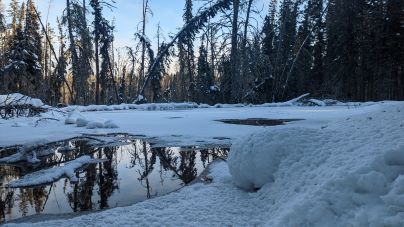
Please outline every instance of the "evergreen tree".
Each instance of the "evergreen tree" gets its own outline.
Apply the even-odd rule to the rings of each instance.
[[[194,61],[194,53],[193,49],[194,47],[193,43],[196,36],[192,33],[187,33],[189,34],[183,36],[179,38],[178,45],[179,52],[178,56],[179,60],[179,71],[178,75],[180,79],[181,83],[181,89],[182,94],[180,99],[189,101],[193,95],[195,86],[194,81],[194,74],[195,70]],[[192,0],[185,0],[185,6],[183,18],[185,24],[189,23],[193,17],[192,12]]]
[[[110,57],[110,52],[112,48],[112,44],[114,39],[113,32],[113,26],[104,18],[103,18],[100,25],[100,51],[99,53],[101,57],[100,78],[100,101],[105,104],[107,97],[110,103],[113,99],[111,93],[116,93],[117,94],[116,85],[114,81],[112,67],[112,63]]]
[[[281,5],[280,9],[279,28],[279,33],[276,38],[275,41],[276,56],[274,62],[274,80],[273,87],[274,97],[273,101],[285,100],[290,98],[296,96],[297,92],[296,83],[297,78],[295,77],[290,78],[290,75],[288,75],[288,71],[290,71],[294,57],[295,46],[296,36],[296,29],[298,9],[298,2],[294,2],[291,0],[284,0]]]
[[[251,94],[247,94],[256,97],[254,98],[250,97],[251,101],[259,100],[263,102],[269,102],[273,100],[273,82],[275,70],[275,66],[274,63],[276,59],[275,39],[277,34],[276,11],[277,1],[273,0],[269,6],[269,10],[267,15],[264,20],[264,25],[262,31],[263,38],[262,39],[262,62],[263,60],[262,67],[263,65],[262,73],[256,76],[254,80],[253,90]]]
[[[92,42],[90,32],[87,23],[86,10],[86,1],[79,2],[76,0],[66,0],[66,12],[61,23],[67,26],[70,45],[68,50],[69,50],[71,57],[72,83],[73,97],[70,97],[73,103],[86,104],[93,100],[88,96],[90,96],[88,80],[92,73],[91,61],[93,52],[91,42]]]
[[[113,66],[110,57],[110,51],[111,51],[114,38],[113,33],[114,26],[112,26],[108,20],[103,16],[102,11],[103,9],[102,4],[107,4],[110,8],[110,5],[105,2],[98,0],[90,0],[90,4],[93,10],[94,19],[93,24],[94,28],[93,32],[94,36],[95,56],[96,76],[96,95],[95,99],[97,104],[101,103],[105,103],[107,101],[107,97],[110,101],[112,96],[111,97],[110,93],[115,93],[116,98],[118,99],[118,93],[115,82],[114,82],[112,66]]]
[[[34,90],[32,94],[38,94],[43,83],[42,64],[42,42],[41,44],[42,37],[40,31],[38,18],[35,12],[33,0],[28,0],[26,14],[25,18],[24,41],[25,51],[29,53],[26,57],[25,61],[27,64],[28,78],[33,86]],[[42,97],[45,94],[41,94]]]
[[[10,2],[9,11],[8,9],[9,15],[10,18],[11,16],[11,24],[10,24],[12,36],[16,34],[19,21],[20,9],[20,4],[18,0],[13,0]]]
[[[41,98],[44,95],[40,90],[42,83],[42,73],[41,58],[42,54],[41,37],[39,30],[39,24],[38,19],[34,10],[34,4],[32,0],[27,1],[27,7],[23,4],[21,8],[20,14],[19,24],[16,29],[16,33],[12,40],[12,45],[10,52],[8,64],[4,68],[6,87],[7,92],[21,92],[27,95],[33,96]]]
[[[311,90],[314,95],[318,96],[323,93],[322,86],[324,78],[324,67],[323,56],[325,49],[324,30],[322,14],[323,16],[323,0],[309,0],[309,5],[312,8],[308,10],[311,14],[312,31],[314,31],[313,37],[314,39],[312,54],[313,58],[313,66],[311,72],[312,80],[312,84],[313,88]]]
[[[211,91],[214,85],[214,80],[213,75],[211,71],[210,65],[208,61],[207,51],[204,45],[204,41],[202,38],[202,44],[199,49],[199,55],[197,63],[197,81],[196,92],[198,96],[197,97],[197,101],[201,103],[210,103],[211,101],[211,95],[212,97]]]

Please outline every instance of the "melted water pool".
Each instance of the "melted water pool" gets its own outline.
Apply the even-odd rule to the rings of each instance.
[[[1,184],[0,191],[0,222],[12,220],[37,214],[64,214],[98,210],[116,207],[127,206],[153,197],[160,196],[179,189],[195,179],[215,157],[223,157],[227,155],[229,149],[223,148],[202,149],[193,147],[179,148],[181,147],[153,148],[146,142],[139,140],[121,140],[119,144],[111,145],[95,144],[87,140],[74,140],[50,145],[49,149],[59,150],[53,155],[40,158],[41,163],[33,165],[23,162],[15,164],[0,164],[0,180]],[[105,159],[105,161],[97,164],[89,164],[76,172],[79,182],[71,183],[68,179],[63,178],[43,186],[20,188],[7,188],[6,185],[13,180],[19,179],[25,175],[40,170],[60,166],[64,163],[75,159],[83,155],[88,155],[97,159]],[[0,154],[4,157],[16,151],[10,150],[3,150]]]
[[[225,119],[219,120],[217,121],[222,122],[228,124],[246,125],[257,126],[272,126],[283,125],[290,122],[299,121],[304,119],[276,119],[256,118],[249,118],[247,119]]]

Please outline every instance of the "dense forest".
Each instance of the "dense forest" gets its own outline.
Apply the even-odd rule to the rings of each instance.
[[[175,34],[164,34],[160,27],[152,28],[147,25],[147,17],[151,16],[150,0],[142,0],[143,6],[141,26],[134,34],[133,46],[114,48],[114,22],[105,17],[105,11],[115,9],[114,0],[65,0],[65,9],[58,19],[57,27],[53,27],[37,10],[34,0],[12,0],[8,6],[0,1],[0,94],[17,92],[39,98],[52,105],[60,103],[85,105],[136,102],[148,102],[189,101],[201,103],[258,103],[282,101],[310,92],[313,97],[355,101],[394,99],[404,100],[404,0],[271,0],[268,7],[262,8],[262,3],[252,0],[204,0],[199,8],[194,7],[196,1],[184,0],[183,25]],[[146,29],[155,30],[157,39],[147,38]]]

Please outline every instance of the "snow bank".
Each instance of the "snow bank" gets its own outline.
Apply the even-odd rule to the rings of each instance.
[[[134,110],[153,111],[159,111],[183,109],[211,108],[230,108],[253,107],[284,107],[297,106],[301,105],[300,101],[310,95],[306,94],[286,102],[273,103],[269,103],[257,105],[247,104],[242,103],[234,104],[223,104],[219,103],[212,106],[207,104],[198,104],[193,102],[175,103],[155,103],[133,104],[107,105],[100,105],[78,106],[69,106],[61,109],[64,111],[69,112],[81,112],[104,111],[125,110],[136,109]]]
[[[257,193],[258,198],[268,203],[268,219],[266,225],[271,226],[404,226],[404,140],[404,133],[403,124],[398,124],[404,121],[404,104],[399,106],[393,105],[381,111],[359,115],[332,123],[326,127],[315,129],[300,128],[295,126],[276,128],[255,133],[238,141],[232,145],[228,160],[229,168],[234,184],[245,190],[259,189]]]
[[[48,169],[42,170],[25,175],[24,177],[18,180],[12,181],[6,186],[12,188],[25,187],[29,187],[41,185],[53,182],[65,176],[68,177],[71,182],[79,181],[76,176],[76,171],[83,166],[87,164],[96,163],[102,162],[101,160],[93,159],[89,156],[83,156],[72,161],[66,163],[62,166]]]
[[[19,93],[11,93],[13,94],[1,95],[0,96],[0,106],[15,105],[31,105],[35,107],[42,107],[46,105],[39,99],[33,98],[23,95]]]

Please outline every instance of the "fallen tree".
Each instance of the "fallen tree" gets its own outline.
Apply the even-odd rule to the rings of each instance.
[[[0,95],[0,118],[5,119],[16,117],[31,117],[36,116],[47,111],[47,107],[41,100],[33,98],[17,93],[5,95]]]

